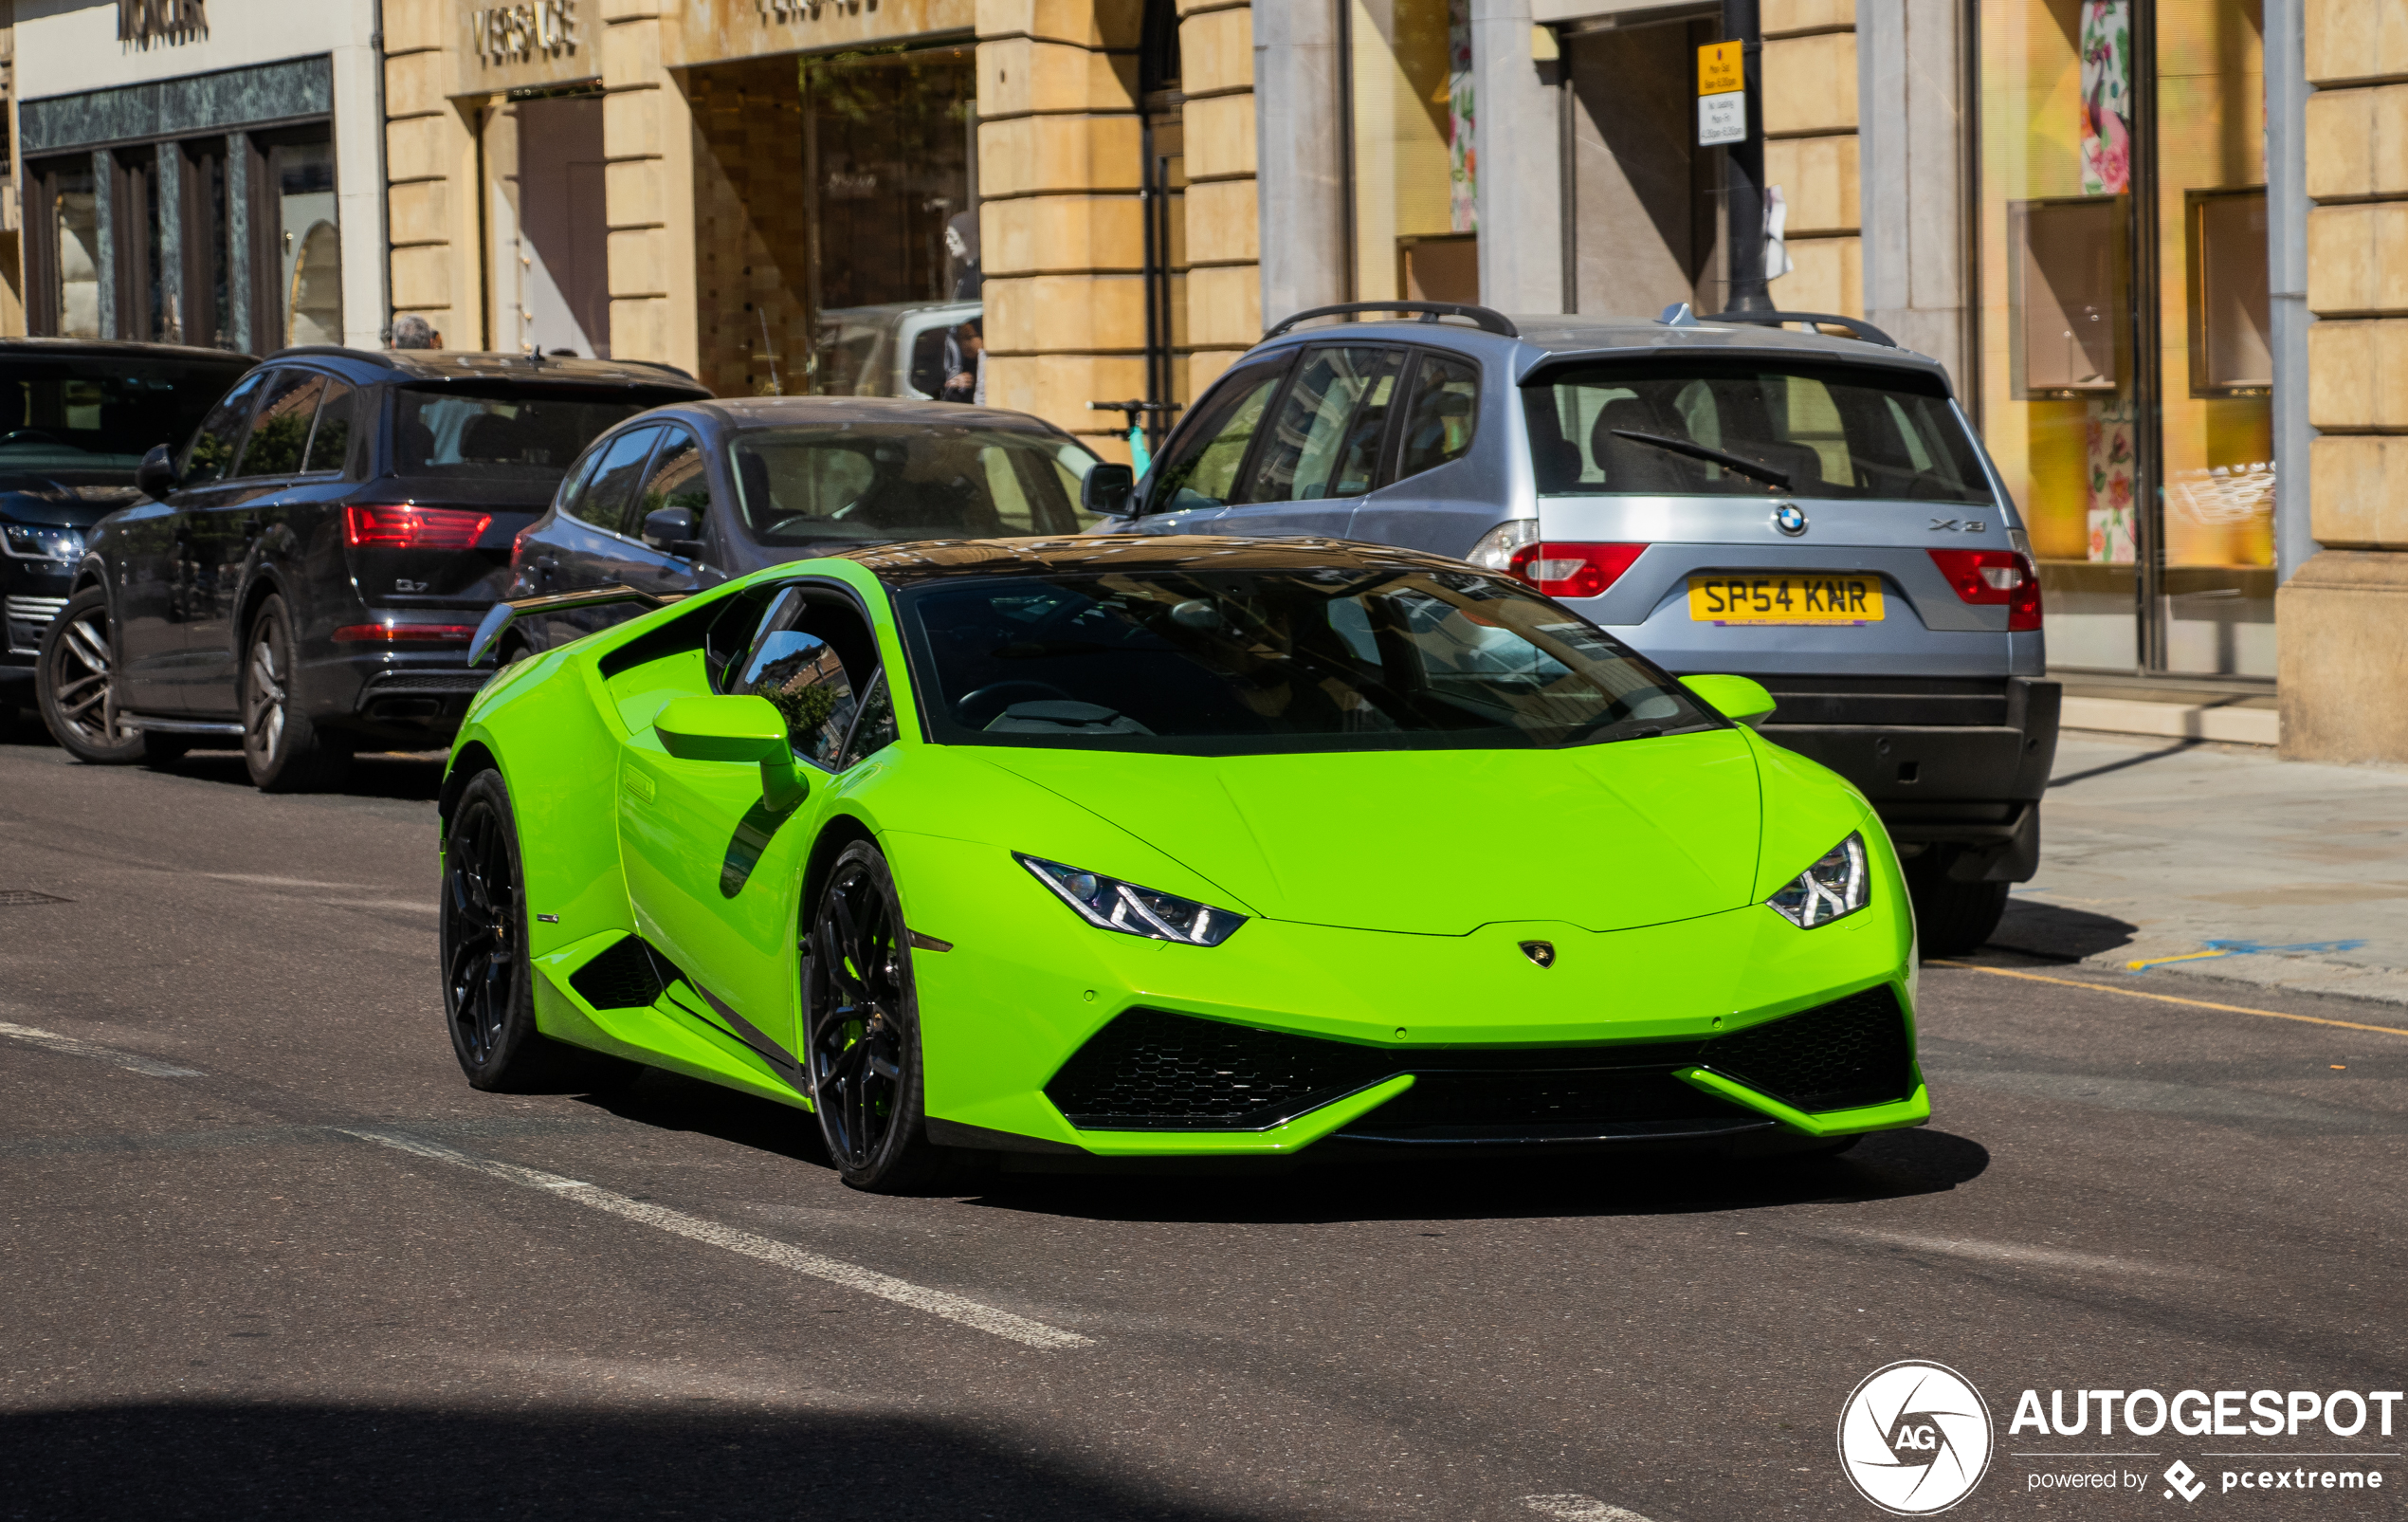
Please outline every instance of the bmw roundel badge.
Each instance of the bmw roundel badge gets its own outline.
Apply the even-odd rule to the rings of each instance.
[[[1775,509],[1772,516],[1774,524],[1781,534],[1791,537],[1802,536],[1808,526],[1808,520],[1804,512],[1796,504],[1784,503]]]
[[[1556,959],[1556,949],[1551,943],[1544,941],[1526,941],[1520,943],[1520,949],[1533,963],[1541,968],[1551,968]]]

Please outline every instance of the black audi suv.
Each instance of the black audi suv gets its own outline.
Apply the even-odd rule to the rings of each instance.
[[[252,781],[270,792],[324,785],[359,747],[428,748],[446,743],[484,673],[471,673],[463,657],[476,623],[506,584],[514,537],[549,504],[567,467],[596,435],[637,412],[709,394],[681,371],[637,362],[441,352],[377,353],[308,346],[277,353],[225,393],[180,450],[154,449],[137,471],[144,500],[100,521],[74,569],[67,603],[44,638],[37,674],[42,716],[62,745],[87,762],[162,761],[196,746],[242,746]]]
[[[185,441],[210,408],[256,360],[248,356],[175,345],[47,339],[0,339],[0,731],[8,728],[17,710],[34,707],[36,665],[44,632],[66,603],[86,531],[100,519],[139,498],[134,482],[139,459],[152,445]]]

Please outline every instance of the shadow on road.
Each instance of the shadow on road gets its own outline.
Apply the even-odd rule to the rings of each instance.
[[[1875,1135],[1841,1157],[1745,1160],[1699,1159],[1663,1153],[1605,1154],[1550,1160],[1503,1159],[1492,1164],[1405,1161],[1307,1166],[1289,1173],[1250,1177],[1007,1175],[975,1202],[984,1206],[1101,1220],[1286,1224],[1379,1219],[1449,1220],[1709,1213],[1820,1202],[1853,1203],[1943,1192],[1982,1174],[1990,1156],[1979,1143],[1947,1133],[1920,1129]]]
[[[657,1069],[648,1069],[633,1085],[610,1091],[578,1095],[578,1101],[622,1119],[665,1130],[703,1134],[745,1147],[825,1167],[830,1164],[816,1123],[811,1113]]]
[[[2138,930],[2133,925],[2107,915],[2010,896],[1999,924],[1987,944],[1990,948],[2010,950],[2053,960],[2075,962],[2131,944]]]
[[[1025,1439],[897,1409],[873,1413],[763,1409],[759,1393],[718,1397],[663,1391],[646,1411],[535,1404],[503,1412],[271,1402],[155,1402],[0,1416],[0,1517],[411,1519],[434,1517],[574,1516],[583,1519],[755,1516],[1015,1518],[1233,1522],[1257,1513],[1177,1502],[1033,1450]],[[797,1407],[813,1393],[797,1387]]]
[[[424,753],[378,753],[358,755],[329,792],[331,796],[392,799],[404,801],[433,801],[439,795],[443,772],[443,752]],[[248,790],[253,786],[240,751],[195,751],[154,770],[195,780],[221,783]]]

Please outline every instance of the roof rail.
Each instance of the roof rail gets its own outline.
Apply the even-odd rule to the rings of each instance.
[[[1422,321],[1434,322],[1447,316],[1465,318],[1482,330],[1510,338],[1520,338],[1519,329],[1508,318],[1487,307],[1467,303],[1404,301],[1339,303],[1312,308],[1295,313],[1264,333],[1264,339],[1278,337],[1304,321],[1321,317],[1344,316],[1368,312],[1398,312],[1417,315]]]
[[[1841,327],[1857,339],[1893,348],[1900,347],[1884,330],[1863,321],[1834,314],[1807,312],[1758,311],[1738,312],[1730,311],[1701,317],[1698,321],[1749,323],[1777,326],[1786,322],[1798,322]]]

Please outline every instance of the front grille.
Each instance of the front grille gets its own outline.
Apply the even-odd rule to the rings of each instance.
[[[1890,986],[1883,984],[1820,1006],[1706,1042],[1701,1062],[1804,1110],[1823,1110],[1901,1100],[1911,1092],[1914,1072],[1903,1016]]]
[[[1637,1136],[1721,1129],[1766,1124],[1763,1116],[1679,1080],[1669,1066],[1579,1070],[1421,1073],[1411,1090],[1348,1128],[1346,1135],[1411,1140],[1473,1139],[1495,1135]]]
[[[1045,1091],[1074,1127],[1085,1129],[1256,1129],[1273,1126],[1338,1097],[1403,1072],[1417,1074],[1414,1087],[1349,1128],[1348,1135],[1469,1128],[1488,1133],[1611,1135],[1719,1128],[1761,1119],[1673,1077],[1674,1069],[1703,1064],[1809,1112],[1903,1099],[1912,1091],[1913,1068],[1902,1012],[1887,984],[1731,1035],[1695,1041],[1554,1048],[1381,1049],[1139,1008],[1127,1011],[1088,1040],[1059,1071]]]
[[[0,618],[5,618],[7,650],[10,654],[37,654],[46,626],[66,607],[67,598],[20,596],[9,596],[0,600]]]
[[[571,987],[589,1004],[597,1009],[639,1008],[651,1005],[660,998],[667,983],[681,977],[678,969],[639,937],[629,934],[584,964],[570,980]]]
[[[1143,1009],[1132,1009],[1119,1017],[1080,1049],[1047,1086],[1047,1094],[1075,1127],[1093,1129],[1182,1128],[1232,1129],[1267,1126],[1395,1072],[1397,1058],[1376,1049]]]
[[[364,693],[371,697],[419,694],[447,695],[477,691],[492,678],[493,671],[439,669],[423,670],[396,670],[378,673],[368,681]]]

